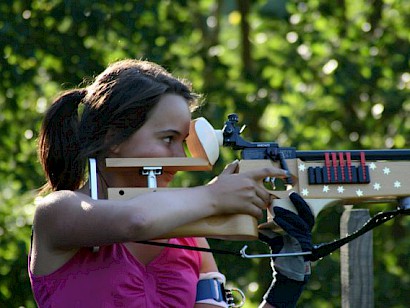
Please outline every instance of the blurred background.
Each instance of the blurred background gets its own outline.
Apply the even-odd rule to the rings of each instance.
[[[204,94],[206,104],[193,115],[206,117],[215,128],[221,128],[228,114],[235,112],[246,127],[243,137],[252,141],[276,141],[282,146],[293,146],[300,150],[409,148],[410,115],[410,1],[402,0],[238,0],[156,1],[14,0],[0,2],[0,307],[35,307],[27,274],[27,257],[36,191],[45,181],[36,156],[36,142],[42,117],[53,97],[60,91],[85,83],[103,70],[108,63],[125,58],[139,58],[157,62],[178,76],[191,80],[196,91]],[[376,307],[408,307],[410,287],[410,218],[400,217],[374,230],[374,286]],[[230,284],[243,289],[249,298],[245,307],[256,307],[271,280],[269,259],[246,260],[233,256],[216,255],[219,267],[225,273]],[[313,265],[313,275],[300,301],[300,307],[341,307],[339,250]],[[339,219],[344,207],[332,207],[319,214],[313,236],[316,243],[339,238]],[[240,154],[224,148],[221,157],[212,172],[183,173],[177,178],[175,186],[190,186],[205,183]],[[245,243],[211,240],[211,247],[238,250]],[[372,214],[393,208],[388,203],[366,206]],[[253,251],[266,251],[264,244],[248,243]]]

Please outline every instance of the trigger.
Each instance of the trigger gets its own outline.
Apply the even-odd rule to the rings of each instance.
[[[275,177],[267,177],[264,179],[264,183],[266,183],[270,185],[270,187],[268,187],[268,189],[275,190]]]

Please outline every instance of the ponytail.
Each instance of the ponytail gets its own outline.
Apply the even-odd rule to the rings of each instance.
[[[63,190],[74,190],[79,188],[83,181],[85,172],[86,162],[79,160],[79,155],[81,144],[79,140],[79,128],[78,107],[88,92],[84,89],[74,89],[61,94],[53,103],[45,115],[39,137],[38,144],[38,155],[46,176],[47,182],[40,192]]]

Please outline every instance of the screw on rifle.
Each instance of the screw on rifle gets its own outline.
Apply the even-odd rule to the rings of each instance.
[[[233,113],[234,114],[230,114],[228,115],[228,119],[230,122],[234,122],[237,123],[239,120],[239,118],[237,114]]]

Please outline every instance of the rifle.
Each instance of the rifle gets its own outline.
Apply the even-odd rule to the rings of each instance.
[[[272,192],[279,198],[274,200],[272,206],[280,206],[295,211],[287,196],[287,190],[291,189],[301,194],[310,205],[315,216],[326,206],[337,204],[348,204],[352,205],[371,202],[378,202],[397,203],[401,199],[409,196],[410,150],[406,149],[366,150],[336,151],[328,150],[300,151],[293,147],[280,147],[276,142],[249,142],[242,139],[240,135],[243,129],[237,128],[238,118],[236,114],[230,114],[222,131],[224,136],[223,145],[230,147],[235,150],[241,150],[240,170],[244,171],[255,168],[273,165],[286,170],[296,177],[296,181],[290,177],[285,180],[286,189],[278,190]]]
[[[374,227],[400,214],[410,214],[409,182],[410,166],[410,149],[331,151],[299,151],[292,147],[280,147],[276,142],[249,142],[240,137],[242,129],[237,126],[238,118],[236,114],[231,114],[221,130],[216,130],[203,118],[196,119],[191,122],[190,133],[187,139],[187,145],[192,157],[180,158],[106,158],[106,168],[119,168],[125,171],[133,170],[147,176],[147,188],[124,188],[112,187],[108,188],[108,199],[127,199],[148,191],[154,192],[168,188],[157,188],[155,177],[165,171],[202,171],[211,170],[219,155],[219,147],[223,146],[241,151],[241,159],[239,163],[239,172],[270,166],[275,166],[289,171],[290,175],[283,183],[275,179],[266,179],[272,184],[271,193],[276,197],[268,210],[267,221],[260,223],[252,216],[239,214],[208,217],[180,227],[160,238],[166,238],[186,236],[196,236],[237,240],[258,240],[258,228],[268,228],[279,231],[270,214],[275,205],[297,212],[288,197],[290,189],[301,194],[311,207],[315,217],[326,206],[341,204],[348,204],[352,205],[371,202],[383,202],[399,204],[397,211],[387,212],[374,218],[363,229],[337,243],[332,243],[332,251]],[[90,174],[91,194],[96,196],[96,179],[95,162],[90,158],[90,170],[95,170]],[[324,245],[317,247],[315,257],[317,259],[325,255]],[[329,248],[327,244],[326,255]]]
[[[240,137],[243,129],[237,126],[238,118],[237,114],[230,114],[222,130],[223,138],[223,145],[241,151],[240,172],[256,168],[273,165],[289,171],[294,177],[289,176],[281,186],[272,193],[278,198],[273,200],[268,212],[268,222],[259,225],[259,228],[266,228],[275,230],[280,232],[280,228],[273,222],[273,207],[279,206],[298,213],[288,197],[290,188],[302,195],[311,208],[315,217],[326,206],[338,204],[347,204],[352,205],[375,202],[393,203],[398,205],[397,210],[382,212],[377,214],[364,224],[362,228],[343,238],[335,241],[314,246],[309,260],[315,261],[329,254],[340,247],[372,229],[401,214],[410,215],[409,185],[410,159],[410,149],[404,149],[334,151],[330,150],[320,151],[299,151],[292,147],[280,147],[276,142],[249,142]],[[243,257],[252,258],[245,253],[246,246],[240,251]]]

